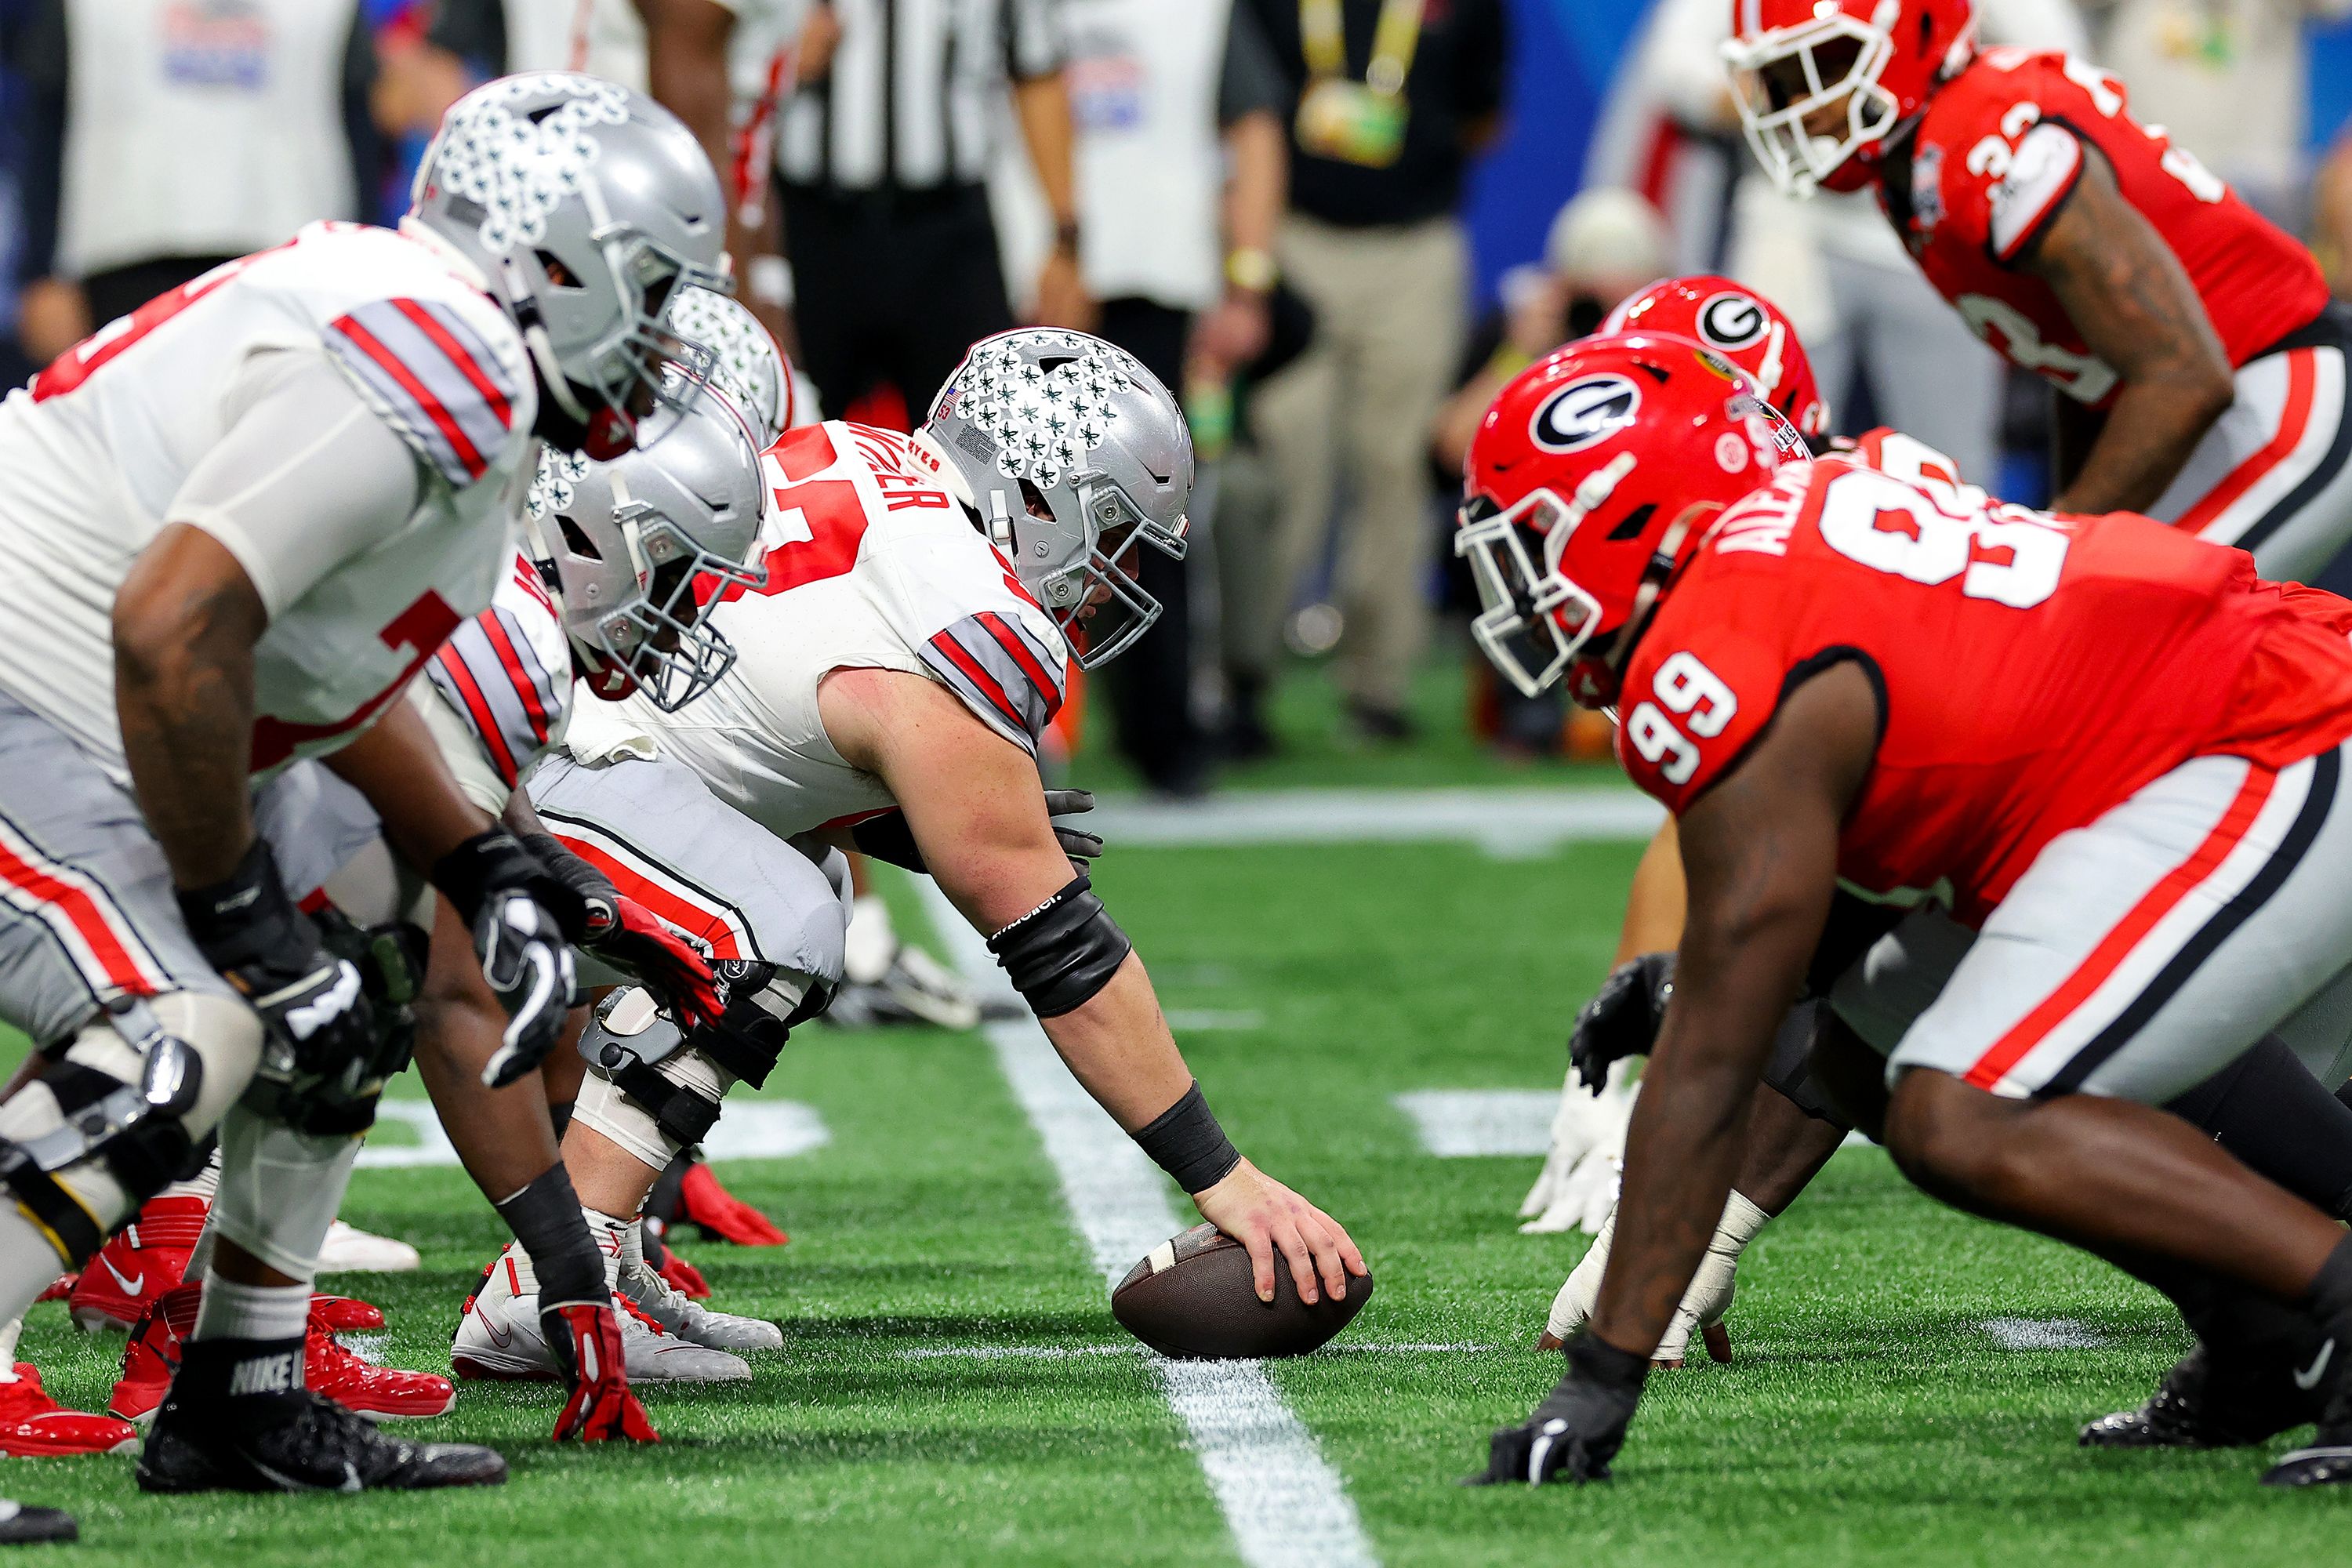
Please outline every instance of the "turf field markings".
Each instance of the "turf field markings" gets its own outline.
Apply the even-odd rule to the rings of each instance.
[[[1559,1108],[1560,1090],[1555,1089],[1420,1090],[1391,1096],[1391,1103],[1412,1121],[1424,1152],[1438,1158],[1544,1155],[1549,1150],[1551,1127]]]
[[[2106,1334],[2080,1321],[2069,1318],[1999,1317],[1984,1321],[1982,1326],[1987,1334],[2004,1349],[2014,1351],[2038,1351],[2103,1348],[2109,1342]]]
[[[1239,1556],[1253,1568],[1370,1568],[1377,1562],[1344,1483],[1257,1362],[1179,1362],[1150,1354],[1147,1359],[1191,1438],[1191,1446],[1233,1533]],[[1078,1085],[1034,1020],[992,1024],[983,1029],[1013,1092],[1045,1147],[1071,1215],[1107,1285],[1117,1282],[1143,1254],[1182,1228],[1166,1178]],[[1008,995],[1003,976],[982,940],[927,878],[920,884],[934,930],[969,981],[989,992]]]
[[[833,1136],[815,1107],[793,1100],[745,1100],[730,1107],[702,1146],[713,1160],[791,1158],[829,1145]],[[387,1099],[378,1102],[378,1121],[398,1124],[413,1131],[415,1142],[371,1141],[357,1156],[358,1167],[391,1169],[459,1165],[459,1159],[428,1100]]]
[[[1088,822],[1114,844],[1141,847],[1230,847],[1276,844],[1459,842],[1472,844],[1500,859],[1541,858],[1564,843],[1647,837],[1664,819],[1663,808],[1633,788],[1391,789],[1332,789],[1224,793],[1201,802],[1104,801]]]

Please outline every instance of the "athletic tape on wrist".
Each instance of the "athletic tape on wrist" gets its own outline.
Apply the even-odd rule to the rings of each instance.
[[[1196,1080],[1177,1102],[1132,1136],[1140,1148],[1189,1194],[1197,1194],[1215,1184],[1238,1166],[1241,1157],[1205,1103]]]

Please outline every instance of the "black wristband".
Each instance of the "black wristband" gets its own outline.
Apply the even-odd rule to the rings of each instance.
[[[565,1166],[560,1160],[523,1189],[494,1205],[529,1257],[539,1282],[541,1308],[603,1302],[606,1297],[602,1255],[593,1238]]]
[[[184,924],[201,952],[217,969],[227,970],[260,961],[299,941],[316,950],[320,945],[316,931],[288,896],[267,839],[257,837],[228,878],[203,889],[177,891],[176,897]]]
[[[1197,1194],[1215,1184],[1238,1166],[1242,1158],[1208,1108],[1197,1080],[1177,1102],[1132,1136],[1139,1146],[1189,1194]]]
[[[1639,1393],[1651,1368],[1651,1358],[1621,1350],[1604,1341],[1588,1328],[1572,1337],[1564,1348],[1564,1356],[1571,1369],[1587,1376],[1598,1386],[1622,1392]]]

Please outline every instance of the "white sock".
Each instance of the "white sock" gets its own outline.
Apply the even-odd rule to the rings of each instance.
[[[529,1252],[519,1240],[509,1243],[499,1263],[493,1270],[494,1280],[511,1268],[513,1293],[517,1295],[536,1295],[540,1288]]]
[[[58,1250],[13,1202],[0,1197],[0,1311],[16,1320],[58,1276],[63,1266]]]
[[[15,1368],[16,1363],[16,1348],[24,1328],[24,1320],[20,1315],[0,1329],[0,1384],[13,1383],[18,1380]]]
[[[604,1256],[607,1288],[615,1286],[621,1267],[634,1256],[636,1261],[642,1261],[641,1239],[636,1233],[637,1222],[634,1217],[624,1219],[584,1205],[583,1211],[599,1251]]]
[[[869,984],[877,983],[887,971],[899,944],[887,903],[877,893],[868,893],[856,897],[845,940],[845,978],[852,984]]]
[[[233,1339],[278,1341],[303,1337],[308,1321],[311,1292],[308,1283],[279,1287],[242,1284],[215,1275],[205,1279],[192,1340]]]
[[[192,1179],[169,1184],[157,1194],[157,1197],[199,1197],[210,1202],[216,1195],[221,1175],[221,1155],[216,1143],[203,1169]]]

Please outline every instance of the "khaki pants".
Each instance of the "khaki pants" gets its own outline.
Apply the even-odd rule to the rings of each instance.
[[[1412,665],[1425,644],[1430,618],[1429,579],[1435,532],[1429,512],[1428,442],[1433,415],[1455,375],[1462,346],[1467,251],[1459,227],[1448,218],[1397,228],[1340,228],[1295,216],[1286,220],[1277,246],[1286,278],[1317,311],[1313,347],[1255,393],[1252,416],[1257,438],[1285,498],[1271,552],[1272,614],[1285,614],[1303,574],[1319,553],[1343,464],[1350,500],[1341,527],[1335,598],[1345,618],[1339,679],[1347,697],[1389,710],[1402,706]]]

